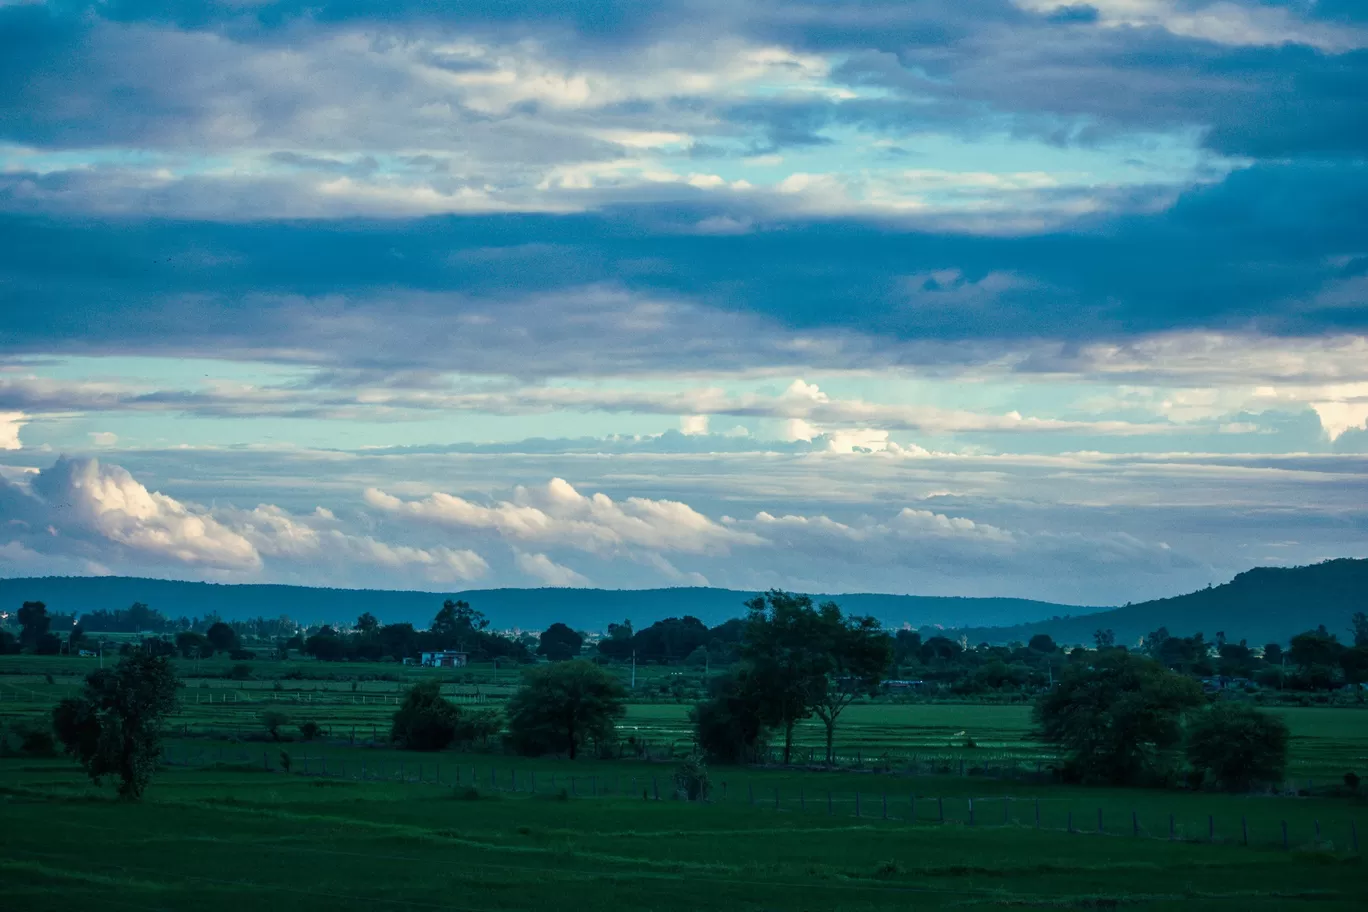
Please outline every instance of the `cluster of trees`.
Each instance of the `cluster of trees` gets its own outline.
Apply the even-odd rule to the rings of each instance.
[[[814,606],[811,597],[773,590],[749,602],[740,645],[740,661],[727,674],[713,682],[711,697],[694,709],[692,716],[700,748],[715,758],[734,762],[751,757],[774,735],[782,738],[784,762],[790,761],[794,726],[801,720],[815,716],[825,725],[827,761],[832,760],[836,725],[842,713],[858,696],[876,693],[894,657],[894,641],[873,617],[844,615],[833,601]]]
[[[630,620],[608,626],[607,635],[597,643],[597,655],[610,661],[628,661],[634,657],[640,663],[674,664],[679,663],[699,667],[730,664],[739,658],[739,647],[745,624],[744,619],[733,619],[711,628],[695,617],[687,615],[681,618],[670,617],[654,623],[640,631],[634,631]]]
[[[1070,780],[1122,784],[1167,784],[1184,773],[1195,783],[1208,777],[1222,787],[1237,789],[1281,781],[1286,767],[1289,735],[1285,722],[1246,704],[1231,702],[1210,703],[1195,680],[1169,669],[1155,659],[1112,647],[1094,651],[1088,661],[1075,663],[1064,669],[1056,686],[1037,698],[1034,713],[1039,738],[1062,749],[1065,760],[1061,773]]]
[[[427,630],[419,630],[409,623],[382,624],[369,612],[361,614],[351,631],[342,631],[327,625],[307,637],[298,635],[285,644],[286,648],[297,649],[324,661],[403,659],[417,657],[421,651],[454,650],[465,652],[475,661],[508,661],[526,664],[534,660],[531,644],[525,640],[502,636],[488,629],[489,622],[482,612],[472,608],[467,602],[446,600]]]

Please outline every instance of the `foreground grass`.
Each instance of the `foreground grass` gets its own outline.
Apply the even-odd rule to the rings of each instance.
[[[6,910],[151,909],[241,910],[446,909],[482,912],[543,907],[574,910],[820,909],[829,910],[1040,908],[1235,909],[1362,909],[1368,901],[1364,864],[1341,843],[1298,841],[1289,852],[1278,847],[1077,834],[1019,819],[1004,823],[855,818],[853,804],[801,809],[790,800],[775,808],[742,797],[703,806],[628,793],[580,799],[559,797],[569,764],[523,765],[545,783],[557,771],[561,785],[537,795],[406,782],[310,777],[225,768],[166,770],[141,805],[122,804],[89,785],[67,761],[0,760],[0,872]],[[798,788],[796,774],[749,774],[747,790]],[[860,776],[800,776],[804,789],[840,792]],[[1076,789],[1089,802],[1135,803],[1138,795]],[[1281,810],[1300,806],[1329,817],[1329,804],[1265,800]],[[614,766],[642,782],[669,769]],[[869,796],[877,778],[865,776],[859,784]],[[577,777],[599,775],[588,765],[575,767]],[[902,780],[910,794],[926,783]]]

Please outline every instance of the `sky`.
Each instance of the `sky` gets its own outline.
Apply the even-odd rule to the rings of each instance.
[[[316,0],[107,0],[97,3],[0,0],[0,576],[103,574],[439,590],[512,586],[713,586],[1038,598],[1083,605],[1117,605],[1220,583],[1248,567],[1368,556],[1368,8],[1359,0],[567,0],[563,3]]]

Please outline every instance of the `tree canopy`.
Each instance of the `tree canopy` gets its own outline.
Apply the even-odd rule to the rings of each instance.
[[[515,750],[526,755],[565,753],[573,761],[586,744],[605,745],[615,741],[615,724],[625,713],[625,690],[617,678],[599,666],[584,660],[573,660],[535,668],[526,673],[522,686],[509,700],[506,708],[510,743]]]
[[[1055,687],[1038,697],[1033,713],[1040,738],[1063,749],[1066,756],[1065,772],[1077,779],[1118,784],[1133,784],[1162,777],[1173,769],[1174,751],[1182,743],[1184,715],[1203,703],[1202,690],[1195,681],[1169,671],[1151,659],[1118,649],[1095,652],[1089,662],[1066,665]]]
[[[566,661],[579,656],[583,645],[583,636],[563,623],[554,622],[541,634],[537,652],[552,661]]]
[[[124,658],[114,668],[96,670],[87,676],[81,695],[63,700],[53,711],[53,726],[66,751],[78,760],[97,784],[107,775],[119,778],[118,794],[133,801],[141,797],[160,759],[162,723],[177,707],[178,682],[168,658],[137,651]]]

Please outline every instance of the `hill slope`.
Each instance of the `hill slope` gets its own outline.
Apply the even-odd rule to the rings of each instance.
[[[561,589],[502,589],[441,593],[412,591],[331,589],[269,584],[217,584],[122,577],[50,577],[0,580],[0,606],[12,611],[26,600],[43,600],[53,612],[70,613],[125,608],[137,600],[171,617],[217,615],[230,619],[286,615],[300,621],[350,622],[367,610],[386,623],[407,621],[425,627],[446,598],[464,599],[489,617],[494,627],[541,629],[558,620],[585,630],[603,630],[608,623],[630,618],[638,629],[664,617],[692,614],[711,626],[744,613],[743,603],[756,593],[714,588],[677,588],[646,590]],[[875,615],[889,626],[912,625],[975,626],[1016,624],[1051,615],[1101,610],[1012,598],[966,598],[868,594],[831,595],[849,612]]]
[[[1355,611],[1368,611],[1368,559],[1338,559],[1311,566],[1288,568],[1256,568],[1239,574],[1229,583],[1180,596],[1134,604],[1112,610],[1072,617],[1061,617],[1010,626],[977,626],[959,631],[973,642],[1001,643],[1026,640],[1035,633],[1046,633],[1062,644],[1091,643],[1096,629],[1113,629],[1118,644],[1133,645],[1141,637],[1163,625],[1171,634],[1187,636],[1202,631],[1210,640],[1221,630],[1232,640],[1247,639],[1252,645],[1286,641],[1293,635],[1322,624],[1346,642],[1351,616]]]

